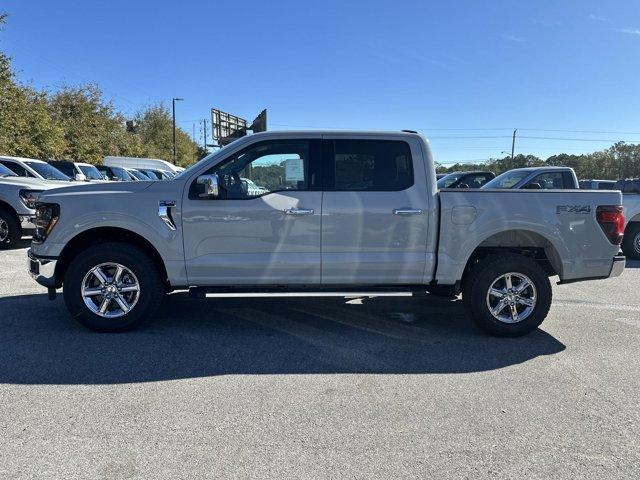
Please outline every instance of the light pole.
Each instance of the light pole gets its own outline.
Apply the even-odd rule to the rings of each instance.
[[[185,99],[181,98],[172,98],[172,108],[173,130],[173,162],[175,165],[176,161],[176,155],[177,157],[176,148],[176,125],[175,106],[175,102],[178,101],[182,101]]]

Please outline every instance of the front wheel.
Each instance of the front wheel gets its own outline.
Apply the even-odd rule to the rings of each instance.
[[[21,227],[17,220],[16,216],[6,208],[0,207],[0,250],[12,247],[20,240],[22,233]]]
[[[162,300],[165,290],[159,271],[152,259],[143,251],[132,245],[121,243],[104,243],[93,246],[77,255],[70,265],[65,275],[63,291],[66,305],[72,316],[79,322],[90,329],[103,332],[120,332],[133,329],[141,322],[155,313]]]
[[[636,260],[640,260],[640,222],[634,222],[629,224],[624,234],[623,240],[621,245],[623,253],[629,258]]]
[[[494,335],[514,337],[524,335],[536,329],[548,315],[552,297],[552,291],[549,279],[542,267],[529,257],[515,254],[501,256],[489,256],[472,267],[463,285],[463,303],[468,314],[482,330]]]

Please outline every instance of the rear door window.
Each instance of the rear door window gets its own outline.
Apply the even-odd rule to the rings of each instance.
[[[327,142],[326,153],[330,156],[325,171],[327,179],[326,188],[330,190],[341,191],[399,191],[407,189],[413,185],[414,179],[412,159],[409,145],[403,141],[355,140],[335,140]]]

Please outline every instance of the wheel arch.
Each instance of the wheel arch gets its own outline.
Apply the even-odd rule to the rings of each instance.
[[[65,274],[73,258],[80,253],[88,248],[102,243],[113,242],[129,243],[136,246],[149,255],[156,265],[161,273],[165,286],[169,289],[170,285],[165,264],[159,252],[149,241],[139,234],[123,228],[103,226],[86,230],[73,237],[65,246],[59,256],[55,271],[56,287],[62,286],[62,282]]]
[[[512,229],[494,233],[482,240],[472,252],[465,266],[462,277],[463,284],[466,276],[473,266],[486,257],[495,254],[514,253],[530,257],[544,269],[548,276],[558,275],[562,277],[562,260],[557,248],[551,240],[539,233],[524,229]]]

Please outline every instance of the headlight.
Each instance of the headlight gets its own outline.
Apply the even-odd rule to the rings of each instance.
[[[19,195],[24,205],[31,209],[34,209],[37,200],[39,195],[43,191],[37,190],[20,190]]]
[[[60,213],[59,205],[56,204],[40,203],[35,204],[36,212],[35,220],[36,230],[33,239],[33,243],[40,243],[44,242],[56,224],[59,218],[59,211]]]

